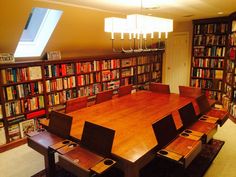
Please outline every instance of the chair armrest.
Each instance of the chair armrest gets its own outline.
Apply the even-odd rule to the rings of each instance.
[[[70,141],[69,143],[64,146],[63,146],[60,148],[56,150],[59,154],[63,154],[62,155],[67,153],[68,152],[72,150],[78,146],[80,145],[74,142]]]
[[[66,139],[62,141],[57,143],[50,146],[49,147],[55,151],[56,151],[61,148],[70,144],[74,142],[71,141]]]
[[[161,149],[161,150],[157,152],[157,156],[166,158],[172,160],[173,160],[179,163],[183,164],[183,156],[179,154],[169,151],[165,149]]]
[[[106,158],[104,159],[97,164],[89,170],[91,170],[91,171],[97,174],[101,174],[112,167],[115,163],[116,165],[116,161],[113,160],[108,158]]]
[[[206,115],[204,115],[200,117],[199,120],[202,121],[210,123],[218,123],[219,119],[219,118]]]
[[[202,134],[202,136],[200,136],[193,135],[192,133],[186,133],[191,131],[189,129],[187,132],[185,131],[179,134],[179,136],[193,140],[197,140],[195,141],[201,140],[202,137],[204,134]]]

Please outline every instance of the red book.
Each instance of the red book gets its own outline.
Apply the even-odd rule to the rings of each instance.
[[[42,110],[37,111],[27,114],[26,117],[28,119],[34,118],[40,116],[41,116],[45,114],[45,110],[44,109]]]

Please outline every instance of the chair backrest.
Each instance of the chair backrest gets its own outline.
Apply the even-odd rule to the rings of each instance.
[[[158,148],[162,148],[168,144],[174,139],[177,137],[178,133],[177,129],[176,128],[175,123],[174,123],[172,115],[170,114],[152,124],[153,129],[157,140],[158,142]]]
[[[96,104],[106,101],[110,100],[111,99],[112,99],[113,94],[113,90],[106,90],[108,91],[99,92],[96,96]]]
[[[149,86],[149,90],[153,92],[163,93],[170,94],[170,89],[169,85],[158,83],[151,83]]]
[[[191,125],[195,122],[197,121],[197,116],[196,116],[194,108],[192,103],[189,103],[178,110],[180,115],[181,121],[182,119],[183,127],[185,128],[189,127]]]
[[[113,142],[115,133],[115,131],[111,129],[89,122],[85,121],[81,141],[81,145],[82,145],[90,150],[95,152],[99,154],[108,157],[106,156],[110,156]]]
[[[80,97],[72,99],[66,101],[66,113],[68,113],[82,108],[87,107],[88,100],[87,96],[83,97]]]
[[[204,94],[196,98],[196,101],[199,108],[201,114],[204,114],[208,112],[209,110],[210,112],[211,107],[206,96],[206,94],[205,96]]]
[[[118,92],[118,96],[121,97],[119,96],[124,96],[130,94],[132,90],[132,85],[126,85],[128,86],[123,86],[119,87]]]
[[[195,98],[200,97],[198,96],[202,95],[202,93],[201,88],[195,87],[183,86],[179,86],[179,94],[182,96],[190,97]]]
[[[50,119],[48,129],[48,131],[54,134],[55,134],[60,137],[64,138],[68,138],[70,137],[70,133],[72,122],[72,117],[65,114],[54,111],[53,110],[50,114]]]

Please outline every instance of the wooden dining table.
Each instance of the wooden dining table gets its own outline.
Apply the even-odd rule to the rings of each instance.
[[[143,167],[155,157],[156,153],[157,142],[151,124],[167,115],[172,113],[177,129],[183,126],[178,113],[178,109],[194,100],[188,97],[184,97],[177,94],[163,94],[146,91],[140,91],[135,93],[120,97],[115,98],[111,100],[88,107],[69,113],[67,114],[73,117],[73,120],[71,132],[71,136],[77,139],[81,139],[82,132],[85,121],[89,121],[103,126],[115,130],[115,136],[112,148],[112,158],[117,161],[117,166],[124,171],[124,177],[139,177],[139,170]]]

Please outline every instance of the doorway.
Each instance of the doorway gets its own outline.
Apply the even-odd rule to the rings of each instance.
[[[172,93],[179,93],[178,85],[182,85],[187,86],[189,85],[190,77],[190,64],[191,58],[189,44],[189,33],[187,32],[182,32],[180,33],[173,33],[168,37],[166,45],[166,58],[164,62],[164,72],[165,76],[164,83],[170,85],[170,89]]]

